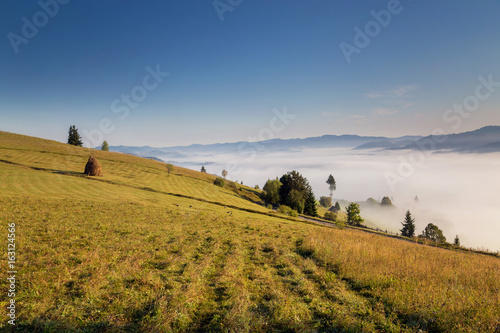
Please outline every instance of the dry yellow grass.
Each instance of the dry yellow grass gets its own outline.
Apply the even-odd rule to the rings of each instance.
[[[16,223],[16,242],[18,259],[17,330],[21,332],[48,332],[69,331],[92,332],[300,332],[495,332],[499,330],[499,258],[450,251],[354,230],[338,230],[265,215],[267,210],[239,196],[240,190],[222,189],[212,184],[213,176],[179,168],[169,177],[162,163],[121,154],[96,152],[106,174],[102,181],[81,176],[81,167],[88,157],[88,150],[43,140],[0,132],[0,224]],[[1,279],[0,290],[7,290],[7,280]],[[7,300],[3,293],[0,304],[4,308]],[[9,330],[4,320],[0,329]]]
[[[431,331],[444,329],[455,332],[493,332],[500,329],[500,260],[494,257],[477,254],[455,252],[352,230],[323,230],[313,232],[306,237],[301,247],[303,251],[310,253],[312,258],[329,267],[348,282],[354,288],[374,299],[381,299],[389,311],[406,323],[420,324],[423,328]]]

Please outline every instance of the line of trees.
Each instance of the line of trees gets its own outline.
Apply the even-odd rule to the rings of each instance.
[[[432,223],[429,223],[418,237],[430,240],[434,242],[442,244],[442,243],[446,243],[446,238],[443,234],[443,231],[437,226]],[[415,220],[412,216],[410,211],[408,210],[405,215],[405,219],[402,223],[401,235],[407,237],[411,238],[415,237],[416,226],[415,225]],[[458,235],[454,238],[454,245],[460,246],[460,241]]]

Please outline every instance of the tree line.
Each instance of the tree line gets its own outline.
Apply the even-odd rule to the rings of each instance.
[[[446,243],[446,238],[443,234],[443,231],[437,226],[432,223],[429,223],[418,237],[419,238],[426,239],[432,241],[436,243],[442,244]],[[402,228],[400,231],[402,236],[410,238],[414,238],[416,229],[415,220],[412,216],[410,211],[408,210],[405,215],[405,219],[402,223]],[[453,244],[460,247],[460,240],[457,234],[454,240]]]

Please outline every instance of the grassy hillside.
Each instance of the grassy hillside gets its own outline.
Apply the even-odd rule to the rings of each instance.
[[[246,199],[259,200],[253,190],[243,186],[223,189],[212,184],[213,176],[178,168],[169,177],[163,163],[116,153],[95,152],[103,167],[104,177],[88,177],[81,175],[90,150],[46,140],[0,132],[0,221],[6,230],[8,223],[16,223],[17,279],[17,330],[23,332],[48,332],[69,331],[92,332],[198,332],[210,331],[239,332],[439,332],[494,332],[500,330],[500,262],[498,258],[469,253],[459,253],[354,230],[342,230],[269,216],[268,210]],[[0,282],[2,308],[7,305],[8,282],[4,278]],[[0,328],[7,331],[10,326],[4,316]]]

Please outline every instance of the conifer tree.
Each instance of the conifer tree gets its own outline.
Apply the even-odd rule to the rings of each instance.
[[[109,151],[109,146],[107,142],[108,141],[103,141],[101,148],[102,151]]]
[[[403,228],[399,231],[401,231],[401,235],[409,238],[414,237],[415,233],[415,221],[412,217],[410,212],[409,209],[406,213],[404,222],[402,222]]]
[[[83,143],[77,129],[76,129],[75,125],[71,125],[73,126],[70,126],[68,134],[68,142],[66,143],[73,145],[82,147]]]
[[[315,197],[312,191],[309,191],[306,199],[304,205],[304,214],[307,215],[315,217],[318,216],[317,210],[316,201]]]

